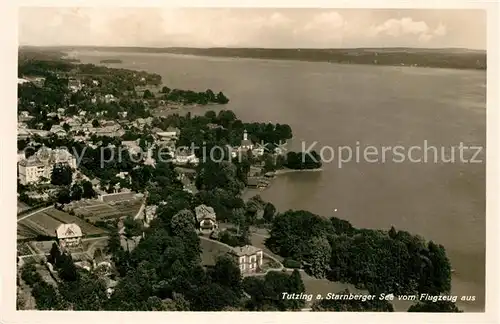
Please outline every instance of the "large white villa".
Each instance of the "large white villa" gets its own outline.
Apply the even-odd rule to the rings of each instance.
[[[19,179],[21,184],[24,185],[38,182],[43,179],[49,180],[51,177],[54,165],[59,164],[64,164],[69,165],[72,169],[76,169],[76,158],[68,151],[64,149],[56,149],[52,150],[43,146],[32,156],[26,159],[23,159],[18,162],[19,174]]]

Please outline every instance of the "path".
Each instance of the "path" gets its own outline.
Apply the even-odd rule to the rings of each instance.
[[[38,213],[43,212],[51,208],[53,208],[53,206],[50,206],[43,208],[30,213],[21,217],[17,219],[17,222],[21,221]]]

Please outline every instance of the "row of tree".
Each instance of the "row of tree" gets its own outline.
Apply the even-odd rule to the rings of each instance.
[[[451,267],[443,246],[430,242],[404,231],[397,231],[393,228],[387,231],[354,228],[349,222],[333,217],[326,219],[306,211],[288,211],[275,217],[266,245],[276,254],[301,262],[309,273],[316,277],[326,277],[333,281],[340,281],[354,284],[374,294],[391,292],[395,294],[413,294],[422,293],[437,294],[449,292],[451,287]]]

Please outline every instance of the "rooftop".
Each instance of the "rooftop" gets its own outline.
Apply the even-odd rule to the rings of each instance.
[[[80,228],[77,224],[71,223],[69,224],[61,224],[56,230],[57,238],[60,239],[77,237],[81,237],[82,236],[82,232]]]
[[[214,209],[211,207],[203,204],[196,207],[195,208],[196,217],[198,221],[209,218],[214,220],[216,219],[216,215]]]
[[[232,254],[239,256],[248,256],[256,254],[258,252],[262,252],[262,249],[250,245],[246,245],[242,247],[235,247],[229,252]]]

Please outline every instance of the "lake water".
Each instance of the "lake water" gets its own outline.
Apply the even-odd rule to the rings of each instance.
[[[485,163],[462,163],[457,147],[462,143],[466,146],[486,146],[486,75],[484,71],[470,71],[319,63],[183,56],[163,54],[83,52],[77,55],[84,63],[96,63],[105,58],[120,58],[124,63],[111,66],[143,70],[160,74],[165,84],[171,88],[223,91],[230,99],[230,103],[223,108],[232,110],[244,121],[258,121],[290,124],[295,134],[290,149],[300,150],[303,142],[307,148],[317,141],[314,150],[327,146],[336,151],[339,146],[360,147],[361,159],[346,163],[339,168],[337,156],[331,163],[324,163],[324,172],[288,174],[278,177],[268,189],[260,193],[263,198],[274,203],[279,210],[302,209],[326,216],[335,216],[349,220],[354,226],[387,229],[392,225],[444,245],[454,269],[452,293],[461,296],[476,295],[476,302],[456,303],[465,311],[483,311],[485,288]],[[394,163],[390,153],[386,153],[386,163],[370,163],[363,160],[363,150],[370,145],[380,153],[383,147],[403,146],[407,152],[413,145],[423,148],[424,144],[437,147],[439,161],[434,164],[432,148],[425,163]],[[455,156],[455,163],[441,161],[441,146],[445,159]],[[465,150],[463,156],[470,161],[475,150]],[[423,156],[416,149],[411,156],[415,159]],[[485,161],[485,149],[475,159]],[[330,158],[331,149],[324,149],[324,157]],[[207,108],[195,108],[199,113]]]

